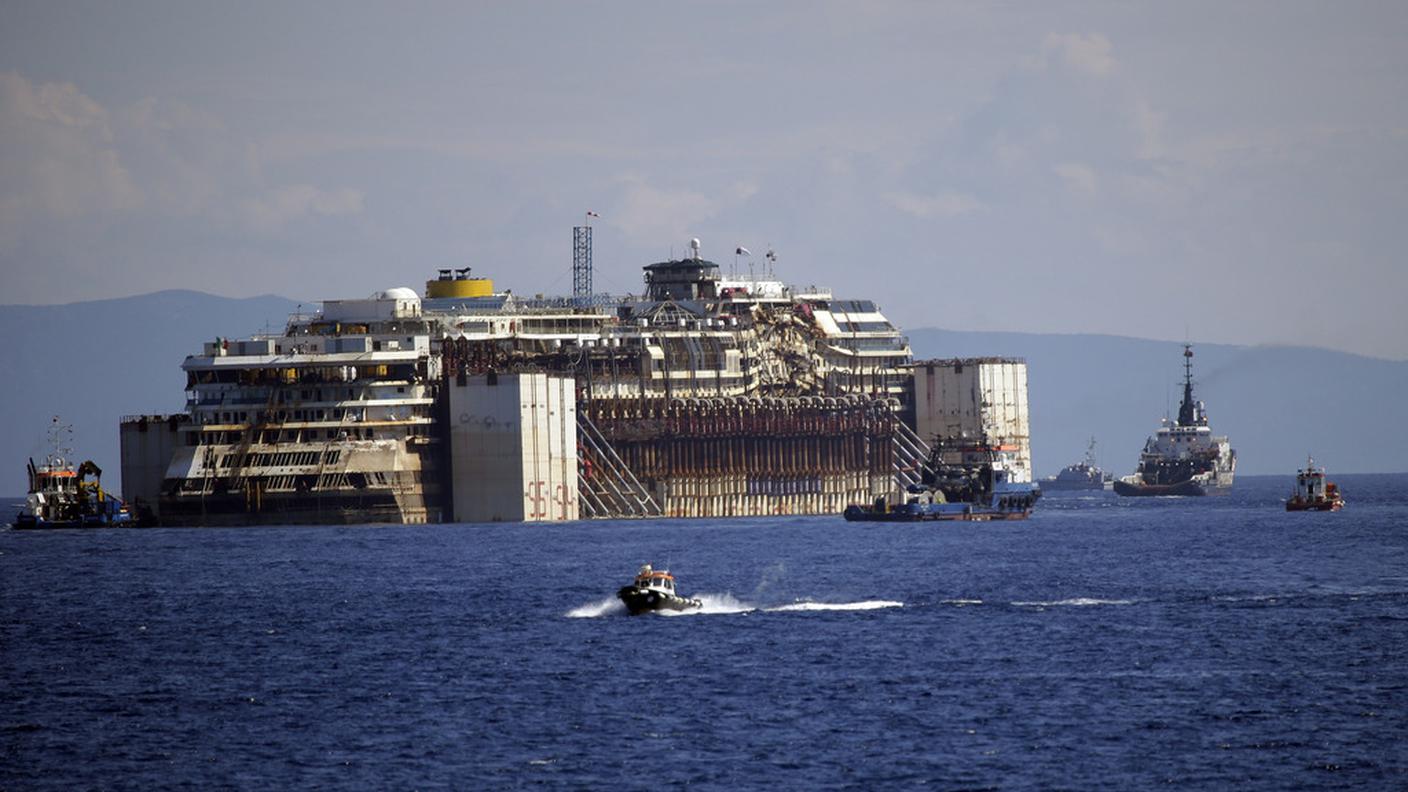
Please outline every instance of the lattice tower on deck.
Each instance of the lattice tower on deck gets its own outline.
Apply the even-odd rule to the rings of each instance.
[[[589,298],[593,295],[592,276],[592,226],[576,226],[573,232],[573,294],[575,298]]]

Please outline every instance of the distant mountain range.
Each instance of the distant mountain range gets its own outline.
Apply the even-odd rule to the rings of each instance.
[[[55,306],[0,306],[0,365],[7,387],[0,389],[0,433],[9,440],[0,462],[0,493],[23,494],[25,457],[40,459],[47,453],[47,428],[54,414],[74,427],[73,449],[76,459],[93,459],[104,471],[108,487],[120,484],[119,421],[122,415],[180,411],[184,405],[183,359],[217,336],[238,337],[281,328],[298,302],[277,296],[231,299],[190,291],[165,291],[133,297]],[[1239,473],[1290,474],[1311,452],[1334,473],[1404,471],[1408,436],[1408,364],[1319,349],[1197,344],[1194,361],[1197,396],[1206,402],[1214,431],[1228,434],[1239,454]],[[1097,437],[1101,465],[1119,475],[1131,472],[1144,441],[1167,409],[1176,411],[1181,373],[1180,344],[1110,336],[967,332],[922,328],[908,332],[916,357],[1019,356],[1029,364],[1033,457],[1037,475],[1048,475],[1083,456],[1089,437]]]

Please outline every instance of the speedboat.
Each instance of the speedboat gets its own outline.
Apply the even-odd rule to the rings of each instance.
[[[666,570],[655,570],[649,563],[641,567],[632,584],[622,587],[617,595],[625,604],[631,616],[652,611],[686,611],[702,607],[702,600],[683,597],[676,593],[674,577]]]

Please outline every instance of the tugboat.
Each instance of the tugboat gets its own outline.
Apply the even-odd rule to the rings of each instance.
[[[1042,493],[1035,483],[1013,481],[1012,454],[1017,447],[991,444],[985,437],[975,442],[960,438],[938,439],[933,446],[920,483],[906,487],[904,503],[891,505],[883,495],[871,505],[850,505],[842,514],[849,521],[907,522],[944,520],[984,521],[1026,519]]]
[[[1106,491],[1113,488],[1113,476],[1096,466],[1095,448],[1096,442],[1092,436],[1084,459],[1080,462],[1065,467],[1057,475],[1043,479],[1040,483],[1042,491]]]
[[[1314,465],[1313,458],[1308,457],[1306,467],[1297,473],[1294,491],[1286,503],[1286,511],[1338,511],[1343,507],[1344,501],[1337,484],[1327,481],[1324,468],[1318,468]]]
[[[625,604],[631,616],[652,611],[684,611],[701,608],[702,600],[682,597],[676,593],[674,577],[666,570],[654,570],[650,564],[645,564],[639,570],[632,584],[621,588],[617,595]]]
[[[1176,423],[1170,426],[1167,417],[1155,435],[1147,440],[1135,474],[1113,481],[1114,492],[1123,496],[1156,496],[1160,495],[1197,496],[1227,493],[1231,490],[1237,457],[1226,436],[1212,436],[1203,402],[1194,400],[1191,372],[1192,348],[1184,344],[1185,370],[1184,392]]]
[[[72,430],[54,417],[49,433],[54,449],[42,464],[36,465],[33,459],[28,460],[27,468],[29,484],[27,500],[12,525],[17,529],[52,528],[107,527],[133,524],[133,517],[124,502],[103,490],[101,486],[101,469],[91,461],[85,461],[76,468],[67,460],[67,450],[62,447],[62,436]],[[94,476],[91,482],[86,479],[90,475]]]

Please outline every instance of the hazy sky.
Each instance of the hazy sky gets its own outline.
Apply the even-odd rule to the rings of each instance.
[[[777,251],[781,278],[875,300],[903,327],[1119,334],[1200,341],[1309,344],[1408,359],[1408,100],[1408,3],[923,3],[720,2],[424,4],[48,2],[0,5],[0,303],[53,303],[186,287],[234,297],[271,293],[302,299],[357,297],[395,284],[420,288],[436,268],[468,265],[518,294],[571,292],[571,227],[594,209],[597,289],[639,292],[641,266],[682,252],[691,236],[727,268],[735,246]]]

